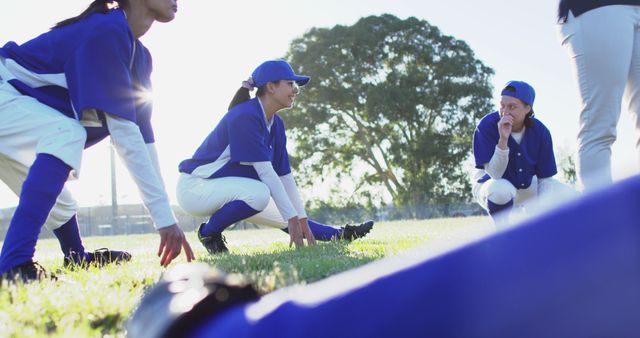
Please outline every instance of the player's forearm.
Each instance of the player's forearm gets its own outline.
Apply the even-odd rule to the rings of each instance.
[[[288,220],[297,217],[297,213],[292,204],[288,196],[282,183],[278,177],[270,162],[256,162],[252,164],[256,170],[262,182],[265,183],[270,190],[272,197],[278,209],[284,220]]]
[[[497,147],[501,150],[508,150],[508,137],[500,137],[499,141],[498,142]]]
[[[292,173],[279,177],[291,202],[296,210],[298,218],[306,218],[307,216],[304,206],[304,204],[302,200],[296,183],[294,179]]]
[[[162,184],[162,188],[166,191],[166,187],[164,184],[163,178],[161,172],[157,151],[154,143],[147,143],[146,146],[147,146],[147,150],[151,160],[152,165],[160,181],[160,184]]]
[[[509,149],[504,150],[499,148],[499,146],[496,146],[494,153],[492,157],[489,162],[485,166],[485,170],[488,175],[493,179],[500,179],[504,174],[508,165],[509,159]]]
[[[107,114],[107,126],[117,151],[120,156],[123,160],[129,172],[140,191],[143,202],[149,211],[157,229],[163,228],[177,223],[176,219],[170,206],[167,194],[158,172],[154,167],[152,159],[137,126],[133,122]]]

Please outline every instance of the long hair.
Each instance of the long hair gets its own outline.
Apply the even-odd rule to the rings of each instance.
[[[236,92],[234,96],[229,105],[228,110],[230,110],[235,106],[251,99],[250,91],[248,88],[244,87],[240,87]],[[258,87],[258,89],[256,93],[256,97],[260,97],[260,96],[264,95],[264,86],[260,87]]]
[[[128,5],[128,0],[94,0],[83,12],[78,15],[74,17],[69,18],[59,22],[51,28],[54,29],[66,26],[77,22],[95,13],[99,13],[106,14],[111,10],[115,8],[124,6]]]

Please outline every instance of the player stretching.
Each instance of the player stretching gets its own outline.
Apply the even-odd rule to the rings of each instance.
[[[494,112],[483,117],[476,128],[473,140],[473,151],[477,170],[474,178],[473,191],[474,198],[493,217],[501,211],[511,209],[514,205],[519,205],[535,196],[550,193],[554,191],[565,192],[571,189],[551,177],[557,173],[551,134],[543,123],[534,117],[533,105],[536,91],[528,84],[521,81],[509,81],[501,92],[500,111]]]
[[[330,227],[308,219],[289,164],[284,124],[277,112],[292,107],[299,90],[298,86],[305,86],[310,77],[297,75],[285,60],[273,60],[262,63],[253,73],[250,81],[245,81],[231,102],[230,109],[216,127],[207,137],[191,158],[182,162],[179,167],[181,174],[177,188],[177,199],[182,208],[193,215],[211,218],[198,228],[198,237],[207,250],[211,253],[228,251],[221,231],[242,219],[256,224],[279,228],[290,233],[291,242],[298,246],[304,246],[303,237],[307,239],[307,244],[314,244],[316,240],[353,239],[365,236],[373,226],[373,221],[368,221],[357,226],[348,225],[341,229]],[[249,91],[257,87],[256,97],[251,100]]]
[[[79,175],[83,149],[110,135],[139,189],[161,237],[158,254],[162,265],[167,265],[185,249],[188,261],[193,258],[193,254],[172,212],[162,183],[153,142],[154,138],[150,123],[151,105],[140,100],[144,91],[150,90],[151,56],[139,40],[155,21],[168,22],[174,19],[177,8],[176,0],[96,0],[79,16],[61,22],[49,31],[21,45],[10,42],[0,49],[0,148],[1,178],[19,197],[19,203],[9,226],[0,257],[0,274],[10,279],[21,278],[26,281],[48,277],[46,271],[33,260],[38,233],[45,222],[58,238],[65,256],[65,264],[105,263],[131,258],[126,252],[110,252],[86,253],[81,241],[75,214],[77,206],[64,187],[67,178]]]

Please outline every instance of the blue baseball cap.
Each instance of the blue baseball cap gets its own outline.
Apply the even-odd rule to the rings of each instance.
[[[252,74],[252,78],[256,87],[260,87],[269,82],[275,82],[281,80],[293,80],[300,86],[306,85],[310,79],[308,76],[296,75],[289,63],[283,60],[271,60],[263,63],[254,70]]]
[[[500,95],[514,97],[520,100],[526,104],[532,107],[533,111],[533,105],[535,97],[535,92],[532,86],[527,83],[523,81],[509,81],[504,87]]]

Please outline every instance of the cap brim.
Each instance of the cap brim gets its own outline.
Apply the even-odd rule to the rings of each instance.
[[[309,82],[310,78],[311,77],[306,76],[303,76],[295,75],[293,79],[299,86],[303,86],[307,84]]]

